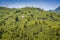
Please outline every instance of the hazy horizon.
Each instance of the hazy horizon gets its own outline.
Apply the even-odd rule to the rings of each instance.
[[[53,10],[59,6],[60,6],[60,0],[0,0],[0,6],[2,6],[12,8],[16,8],[29,7],[33,7],[31,6],[41,8],[45,10],[51,10],[49,9]]]

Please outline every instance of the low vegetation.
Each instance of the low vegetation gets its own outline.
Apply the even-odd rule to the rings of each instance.
[[[29,7],[17,9],[13,8],[8,8],[0,7],[0,40],[60,40],[60,13],[50,12],[42,10],[44,9],[36,8]]]

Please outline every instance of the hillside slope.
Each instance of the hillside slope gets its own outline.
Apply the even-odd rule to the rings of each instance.
[[[0,8],[0,40],[60,40],[60,13],[50,12],[42,10],[38,8],[34,8],[26,7],[27,8],[13,9],[8,8],[4,9],[1,10]]]

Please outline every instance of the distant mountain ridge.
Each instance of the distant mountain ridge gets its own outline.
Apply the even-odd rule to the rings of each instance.
[[[60,12],[60,6],[55,9],[53,10],[56,12]]]
[[[48,10],[51,12],[60,12],[60,6],[58,7],[53,10]]]

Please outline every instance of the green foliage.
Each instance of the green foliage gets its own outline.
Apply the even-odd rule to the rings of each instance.
[[[60,40],[60,13],[51,12],[45,11],[44,10],[39,8],[27,7],[19,9],[15,9],[11,8],[13,9],[9,8],[0,7],[0,40]]]

